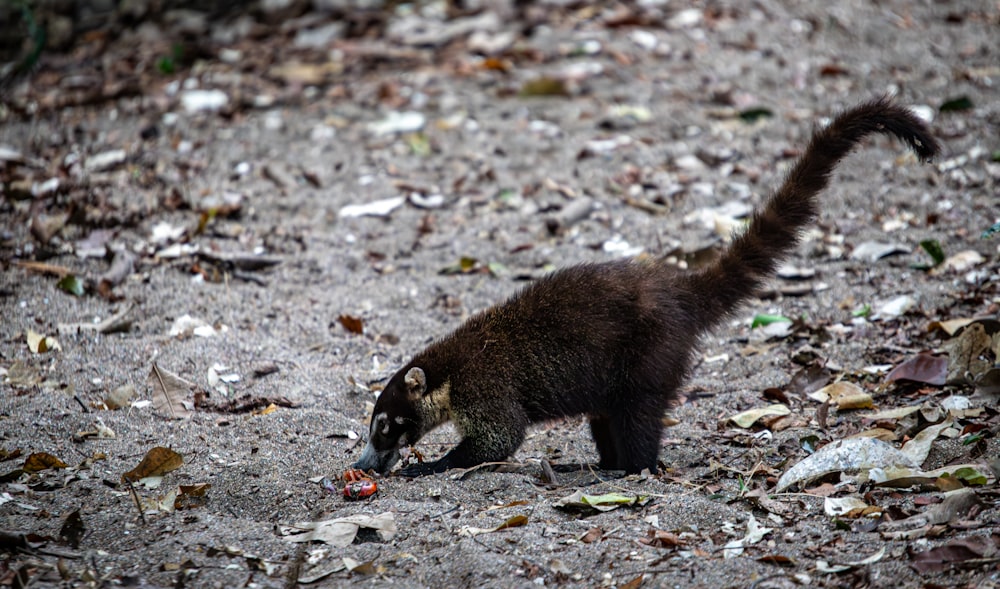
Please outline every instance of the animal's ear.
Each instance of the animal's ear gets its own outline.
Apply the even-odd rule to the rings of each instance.
[[[409,398],[416,400],[422,397],[426,391],[427,386],[425,373],[420,367],[413,367],[407,371],[404,380]]]

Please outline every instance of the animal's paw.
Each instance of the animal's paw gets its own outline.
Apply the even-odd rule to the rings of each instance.
[[[441,465],[439,460],[435,462],[415,463],[398,470],[398,475],[412,478],[444,472],[448,468]]]

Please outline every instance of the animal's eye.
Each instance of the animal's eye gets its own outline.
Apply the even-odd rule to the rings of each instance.
[[[391,425],[387,415],[384,413],[382,413],[377,416],[374,431],[384,436],[389,434],[390,425]]]

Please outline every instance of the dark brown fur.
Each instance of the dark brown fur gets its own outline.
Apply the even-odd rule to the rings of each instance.
[[[880,98],[851,109],[814,134],[805,152],[777,191],[754,214],[746,231],[735,238],[716,263],[701,271],[683,273],[663,262],[616,261],[568,267],[532,284],[508,300],[473,317],[454,332],[423,350],[391,379],[375,405],[368,447],[355,467],[388,472],[398,459],[400,446],[411,444],[444,421],[453,420],[463,440],[440,460],[404,468],[401,474],[413,476],[506,459],[520,447],[529,424],[564,416],[588,415],[602,468],[636,473],[646,468],[656,471],[664,410],[688,375],[698,339],[749,299],[799,241],[799,232],[817,216],[817,196],[827,185],[835,165],[864,137],[873,133],[891,134],[907,143],[922,159],[933,157],[939,148],[924,124],[909,111]]]

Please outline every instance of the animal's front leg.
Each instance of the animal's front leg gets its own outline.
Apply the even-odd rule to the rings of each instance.
[[[439,473],[455,468],[469,468],[487,462],[495,462],[504,461],[517,450],[524,438],[524,428],[510,428],[505,431],[490,431],[488,435],[468,435],[454,448],[437,461],[414,464],[400,470],[398,474],[408,477],[416,477]]]

